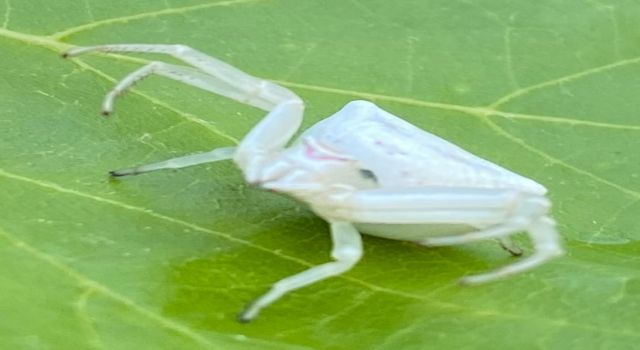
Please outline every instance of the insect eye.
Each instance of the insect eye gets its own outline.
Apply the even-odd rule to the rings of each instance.
[[[372,180],[372,181],[377,183],[378,181],[378,180],[374,172],[370,170],[366,169],[359,169],[359,173],[361,177],[368,180]]]

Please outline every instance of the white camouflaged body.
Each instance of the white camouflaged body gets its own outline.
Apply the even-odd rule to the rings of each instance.
[[[542,185],[476,156],[451,143],[420,129],[366,101],[355,101],[348,104],[334,115],[319,122],[305,132],[301,137],[311,136],[320,144],[335,152],[358,160],[362,167],[374,173],[380,187],[390,188],[405,187],[445,187],[468,188],[505,188],[543,196],[547,191]]]
[[[375,187],[386,188],[409,188],[413,187],[446,188],[475,188],[506,189],[543,197],[547,190],[536,182],[512,172],[474,155],[451,143],[420,129],[366,101],[353,101],[332,116],[317,123],[301,135],[300,139],[313,138],[319,146],[334,153],[356,160],[360,167],[369,171],[375,176]],[[389,224],[354,222],[354,226],[360,231],[368,234],[392,239],[413,241],[428,237],[453,235],[473,231],[488,226],[480,223],[463,225],[457,224]],[[325,216],[324,203],[311,203],[318,216]],[[360,188],[371,188],[371,183],[366,181],[356,182],[350,181],[349,185],[354,185]],[[304,147],[300,142],[297,147]]]

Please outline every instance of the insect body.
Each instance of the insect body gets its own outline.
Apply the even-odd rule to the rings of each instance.
[[[103,104],[103,114],[112,113],[115,97],[149,74],[157,74],[222,95],[267,111],[267,116],[256,125],[236,147],[219,148],[209,152],[111,172],[113,176],[133,175],[161,169],[178,168],[209,162],[232,159],[243,172],[246,181],[264,188],[285,193],[307,203],[314,212],[329,222],[333,244],[331,255],[334,260],[276,282],[268,292],[255,300],[238,316],[241,321],[250,321],[264,308],[291,291],[346,272],[363,256],[360,232],[387,238],[410,241],[429,246],[453,245],[488,239],[498,239],[502,246],[516,256],[521,251],[510,241],[509,236],[525,230],[533,242],[534,252],[531,256],[491,272],[465,277],[460,281],[469,284],[482,283],[533,268],[563,253],[553,220],[547,215],[551,202],[545,197],[546,189],[539,184],[471,154],[452,144],[420,129],[368,102],[354,100],[332,116],[311,127],[290,148],[285,148],[301,124],[304,106],[301,98],[284,87],[251,76],[225,63],[186,46],[175,45],[122,44],[74,48],[62,56],[67,57],[94,51],[107,52],[144,52],[170,54],[192,67],[153,62],[126,76],[106,97]]]

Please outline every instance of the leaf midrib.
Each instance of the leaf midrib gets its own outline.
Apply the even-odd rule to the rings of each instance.
[[[497,111],[487,107],[474,107],[417,100],[410,98],[339,89],[313,85],[273,80],[284,85],[337,94],[368,98],[374,100],[383,100],[417,106],[462,112],[463,114],[480,118],[499,135],[548,161],[552,164],[557,164],[581,175],[585,176],[634,198],[640,198],[640,193],[598,176],[588,171],[572,165],[537,148],[516,137],[488,118],[495,116],[517,119],[527,119],[542,122],[553,122],[596,127],[632,130],[640,130],[640,126],[593,122],[554,117]],[[0,35],[27,43],[39,45],[57,52],[62,52],[72,47],[71,45],[57,41],[45,36],[39,36],[0,29]],[[177,113],[189,121],[202,125],[220,136],[237,143],[237,139],[202,119],[174,108],[169,105],[138,91],[131,89],[137,94],[153,103]],[[534,85],[542,87],[552,86],[551,82],[563,83],[568,81],[567,76],[576,79],[588,76],[587,74],[574,73],[570,75]],[[72,60],[80,66],[93,72],[110,81],[115,81],[116,79],[76,58]],[[109,55],[118,59],[131,60],[137,62],[147,62],[149,61],[118,55]],[[624,66],[615,62],[600,67],[618,68]],[[593,68],[588,70],[591,75],[604,71],[604,69]],[[626,64],[630,64],[640,62],[640,57],[632,60],[626,60]],[[515,92],[506,95],[490,105],[494,104],[508,96],[516,95]],[[524,93],[516,96],[523,97]],[[525,86],[525,90],[531,88]]]

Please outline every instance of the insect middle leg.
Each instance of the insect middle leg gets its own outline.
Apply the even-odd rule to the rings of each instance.
[[[174,158],[159,162],[140,166],[112,171],[110,171],[110,176],[119,177],[131,175],[135,175],[165,169],[176,169],[212,162],[230,159],[232,158],[235,152],[235,147],[222,147],[209,152],[201,153]]]
[[[360,259],[362,255],[362,244],[359,232],[350,224],[339,222],[333,222],[331,225],[331,231],[333,246],[331,255],[335,261],[312,267],[307,270],[292,276],[283,279],[275,283],[269,291],[251,303],[238,317],[241,322],[248,322],[257,316],[260,310],[276,301],[289,292],[303,287],[333,276],[339,275],[351,269]]]

